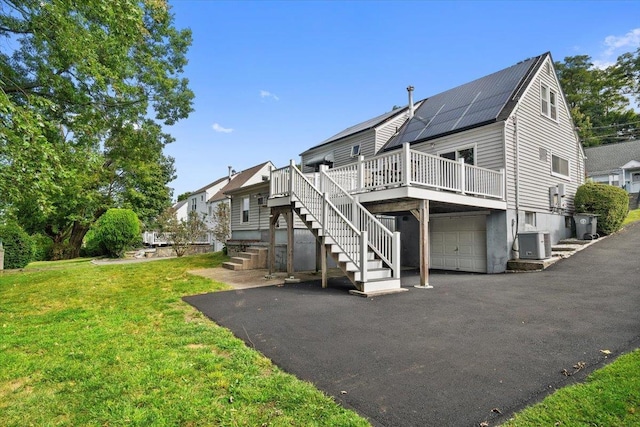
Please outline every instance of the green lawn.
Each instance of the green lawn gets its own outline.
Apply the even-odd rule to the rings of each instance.
[[[591,374],[585,383],[570,386],[559,390],[546,398],[540,403],[524,410],[502,426],[507,427],[562,426],[616,426],[623,427],[640,426],[640,349],[622,356],[613,363]]]
[[[23,271],[0,273],[0,417],[2,426],[200,426],[368,426],[366,420],[338,405],[311,385],[282,372],[267,359],[181,301],[181,296],[224,289],[226,285],[188,274],[186,270],[219,265],[224,259],[219,253],[146,263],[96,266],[85,259],[48,263],[32,263]],[[638,350],[593,373],[585,383],[561,389],[541,402],[516,415],[506,426],[640,426],[640,354]]]
[[[367,426],[365,420],[338,405],[311,385],[281,371],[267,359],[181,301],[181,296],[224,289],[225,285],[185,273],[190,269],[218,266],[224,259],[219,253],[145,263],[96,266],[85,259],[61,263],[34,263],[22,272],[6,272],[0,275],[0,417],[2,426],[308,426]]]
[[[638,221],[640,221],[640,209],[635,209],[637,210],[631,210],[628,214],[623,223],[623,226],[630,223]]]

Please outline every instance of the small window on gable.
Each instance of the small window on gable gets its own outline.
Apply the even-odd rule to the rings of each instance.
[[[541,114],[553,120],[557,120],[557,93],[546,85],[541,83],[541,90],[540,94],[541,98]]]
[[[193,197],[195,198],[192,198],[192,205],[191,209],[192,211],[196,211],[197,209],[197,198]]]
[[[360,144],[356,144],[351,147],[351,157],[355,157],[360,155]]]
[[[569,178],[569,162],[565,159],[556,155],[552,154],[551,159],[552,157],[552,174],[560,176],[564,178]]]

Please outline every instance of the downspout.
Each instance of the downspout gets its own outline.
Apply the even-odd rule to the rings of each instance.
[[[512,219],[512,232],[513,236],[512,253],[513,259],[519,259],[519,245],[518,241],[519,225],[519,214],[520,210],[519,197],[519,141],[518,134],[517,109],[512,117],[514,128],[515,161],[515,175],[514,179],[515,183],[515,202],[516,214],[515,219]]]

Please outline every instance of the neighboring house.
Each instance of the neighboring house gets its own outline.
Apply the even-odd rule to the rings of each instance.
[[[623,188],[629,193],[640,193],[640,140],[631,141],[585,148],[586,161],[585,162],[587,177],[596,182],[604,183]]]
[[[270,182],[267,180],[256,184],[232,189],[224,192],[230,198],[231,208],[231,226],[232,234],[231,238],[227,243],[230,255],[236,255],[250,247],[257,247],[268,248],[273,254],[275,271],[306,271],[313,270],[316,266],[316,252],[315,239],[313,235],[299,218],[274,217],[267,203],[270,190]],[[293,265],[287,266],[287,249],[289,245],[287,229],[288,220],[292,220],[291,248],[295,247],[291,261]],[[270,245],[270,227],[273,219],[274,237],[273,246]]]
[[[176,203],[172,206],[172,209],[175,213],[177,221],[178,220],[184,220],[186,221],[188,217],[188,208],[187,201],[186,199]]]
[[[272,162],[268,161],[252,167],[233,175],[231,180],[210,197],[207,201],[207,213],[205,220],[207,226],[211,231],[216,225],[213,217],[220,204],[226,204],[230,207],[230,201],[229,196],[225,194],[227,192],[265,182],[269,180],[270,171],[275,168]],[[221,242],[215,239],[213,232],[209,232],[209,241],[214,246],[213,250],[216,251],[222,250],[225,242]],[[265,200],[268,195],[269,194],[265,194]]]
[[[300,216],[321,244],[320,249],[332,254],[359,292],[369,293],[399,289],[401,266],[420,267],[422,286],[428,286],[428,268],[489,273],[504,272],[509,258],[532,255],[518,252],[521,234],[538,231],[545,247],[571,235],[573,200],[576,188],[584,182],[584,153],[575,132],[573,123],[549,52],[489,75],[428,98],[413,106],[409,87],[409,106],[355,126],[302,153],[302,171],[292,165],[272,172],[269,205],[273,212],[290,209]],[[398,234],[392,232],[372,218],[372,214],[395,215]],[[302,175],[318,168],[319,172],[305,180]]]

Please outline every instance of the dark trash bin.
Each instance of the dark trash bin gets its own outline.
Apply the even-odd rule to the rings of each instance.
[[[576,235],[577,239],[582,240],[591,240],[596,239],[600,236],[597,233],[597,215],[593,214],[583,213],[577,213],[574,215],[574,219],[576,227]]]

